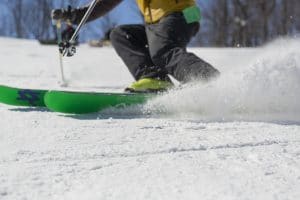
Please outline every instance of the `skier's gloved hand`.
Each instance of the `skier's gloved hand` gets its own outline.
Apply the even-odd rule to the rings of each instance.
[[[52,10],[51,16],[53,20],[59,20],[66,21],[70,21],[71,23],[75,23],[76,19],[77,11],[76,9],[72,9],[71,7],[68,7],[68,9],[56,9]]]

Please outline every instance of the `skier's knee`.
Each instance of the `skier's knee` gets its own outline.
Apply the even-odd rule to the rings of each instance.
[[[114,43],[119,40],[120,36],[121,36],[123,31],[121,27],[119,26],[113,29],[112,30],[110,34],[110,39],[112,43],[112,44],[116,44]]]
[[[128,26],[126,25],[121,25],[119,26],[118,26],[112,29],[111,33],[110,34],[110,39],[112,43],[113,44],[117,42],[124,41],[124,40],[128,40],[129,36]]]

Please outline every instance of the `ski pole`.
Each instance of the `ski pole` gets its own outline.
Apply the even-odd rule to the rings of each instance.
[[[63,52],[61,48],[63,47],[61,47],[62,41],[62,35],[61,24],[61,20],[57,20],[56,22],[57,36],[57,40],[59,47],[59,58],[60,68],[60,72],[62,84],[62,86],[67,86],[67,84],[64,73],[63,58]]]
[[[82,27],[86,22],[93,11],[95,7],[99,0],[93,0],[93,1],[90,5],[88,9],[82,19],[75,31],[71,38],[64,47],[63,55],[64,57],[67,53],[67,56],[73,56],[76,51],[75,47],[72,45],[74,44],[77,37]]]

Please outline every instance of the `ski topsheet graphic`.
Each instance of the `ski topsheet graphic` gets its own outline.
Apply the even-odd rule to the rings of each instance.
[[[140,104],[144,103],[155,96],[155,94],[131,93],[112,93],[90,92],[79,92],[61,91],[39,90],[26,89],[7,87],[9,86],[0,86],[0,103],[17,106],[46,107],[55,112],[58,112],[72,114],[85,114],[97,112],[112,107],[123,107],[131,105]]]
[[[44,99],[45,93],[46,95],[47,90],[43,90],[27,89],[16,88],[0,85],[0,102],[3,103],[10,105],[19,106],[39,107],[45,107]]]

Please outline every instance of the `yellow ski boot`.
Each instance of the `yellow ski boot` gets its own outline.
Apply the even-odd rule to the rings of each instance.
[[[162,92],[172,88],[174,86],[172,82],[168,81],[151,78],[143,78],[133,83],[132,84],[132,85],[125,89],[126,92],[139,93],[149,93]]]

